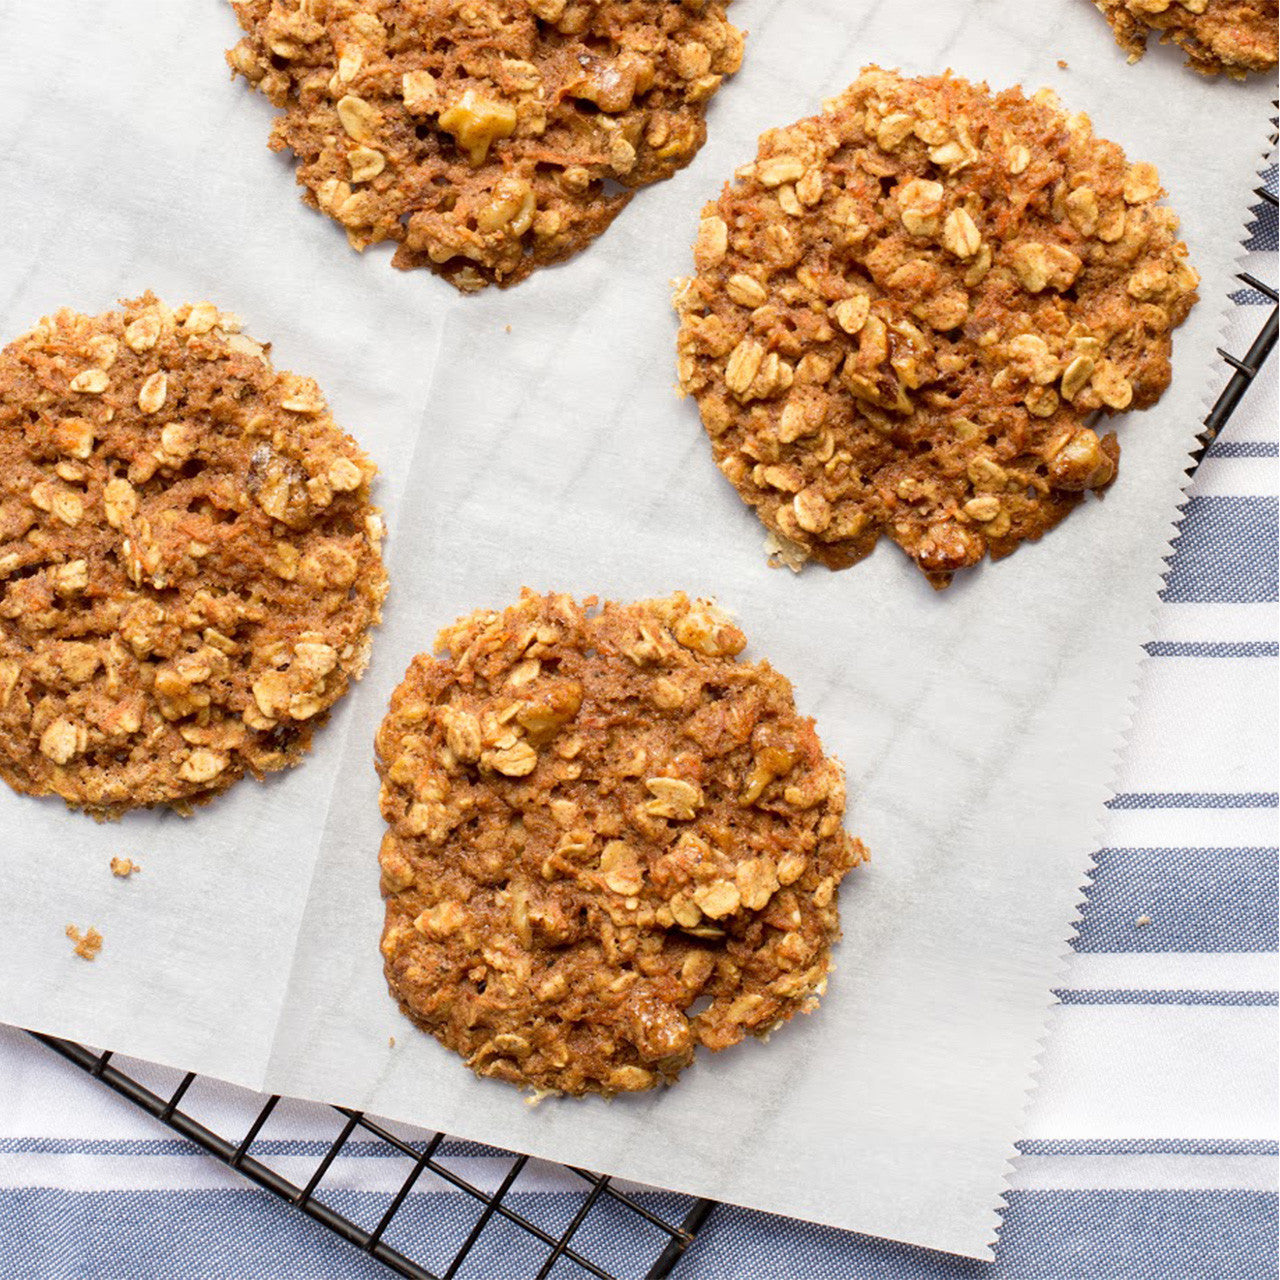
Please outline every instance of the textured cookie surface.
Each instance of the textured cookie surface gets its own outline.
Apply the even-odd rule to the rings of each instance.
[[[839,569],[863,558],[883,534],[902,546],[937,587],[947,585],[954,571],[1038,537],[1116,475],[1118,445],[1088,425],[1096,415],[1152,405],[1170,382],[1171,331],[1191,310],[1197,280],[1151,164],[1128,164],[1120,148],[1094,136],[1086,116],[1067,115],[1047,90],[1029,100],[1017,89],[998,94],[949,76],[914,81],[872,67],[819,116],[762,135],[757,156],[703,213],[694,253],[697,274],[677,289],[681,389],[696,396],[717,464],[769,528],[788,563],[811,557]]]
[[[766,665],[738,660],[746,639],[715,607],[683,597],[591,608],[564,596],[526,593],[514,608],[470,615],[439,635],[440,658],[419,654],[396,693],[376,741],[386,832],[380,857],[386,918],[382,947],[389,986],[407,1014],[481,1073],[540,1090],[570,1093],[635,1091],[673,1080],[692,1059],[698,1042],[716,1050],[765,1032],[813,1004],[825,987],[830,945],[838,935],[837,886],[866,851],[840,827],[846,797],[841,767],[824,755],[811,720],[797,715],[788,681]]]
[[[107,817],[136,806],[167,804],[182,810],[219,792],[248,771],[258,774],[297,762],[329,708],[361,673],[386,586],[378,547],[383,527],[368,497],[374,467],[332,420],[314,381],[272,369],[265,348],[238,331],[238,320],[207,303],[172,310],[149,294],[95,318],[62,310],[0,351],[0,774],[21,793],[61,795],[70,805]]]
[[[629,199],[628,190],[668,177],[691,159],[705,139],[705,104],[741,60],[742,35],[725,20],[723,0],[237,0],[233,4],[247,35],[228,55],[232,67],[287,112],[274,128],[271,146],[293,150],[306,200],[342,224],[355,248],[397,240],[396,267],[430,267],[464,291],[519,281],[537,267],[575,254],[604,230]]]
[[[1277,66],[1278,6],[1275,0],[1095,0],[1096,5],[1112,27],[1118,42],[1134,62],[1144,54],[1148,38],[1154,33],[1162,42],[1173,41],[1187,54],[1187,64],[1203,74],[1212,75],[1225,72],[1234,78],[1243,78],[1246,73],[1271,70]]]

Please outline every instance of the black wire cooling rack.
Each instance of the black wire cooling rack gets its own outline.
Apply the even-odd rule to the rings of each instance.
[[[1232,375],[1207,416],[1200,436],[1201,448],[1196,456],[1197,465],[1236,410],[1255,377],[1260,373],[1276,346],[1278,326],[1276,289],[1259,280],[1249,273],[1243,271],[1237,277],[1241,283],[1269,300],[1270,306],[1266,320],[1246,353],[1239,357],[1221,348],[1217,352],[1232,370]],[[1267,206],[1274,210],[1278,204],[1277,195],[1262,186],[1254,190],[1262,202],[1258,209]]]
[[[422,1141],[407,1141],[362,1112],[334,1106],[342,1125],[304,1185],[299,1186],[253,1155],[254,1145],[281,1098],[274,1096],[261,1105],[245,1133],[229,1138],[202,1124],[180,1106],[198,1076],[188,1072],[168,1094],[153,1091],[113,1060],[113,1054],[31,1031],[34,1038],[214,1158],[291,1205],[396,1274],[416,1280],[454,1280],[471,1256],[482,1236],[504,1224],[516,1230],[524,1243],[546,1250],[527,1272],[504,1271],[504,1280],[542,1280],[569,1264],[598,1280],[619,1280],[600,1257],[600,1246],[632,1225],[647,1224],[655,1241],[645,1280],[660,1280],[669,1276],[715,1207],[713,1200],[664,1196],[680,1206],[674,1216],[657,1213],[609,1177],[571,1166],[567,1171],[583,1185],[576,1209],[562,1230],[550,1232],[505,1201],[530,1158],[510,1153],[511,1164],[495,1190],[484,1190],[449,1166],[440,1150],[447,1136],[439,1132]],[[422,1190],[431,1175],[473,1200],[479,1212],[468,1234],[445,1264],[430,1267],[385,1242],[385,1236],[415,1186]],[[342,1149],[357,1132],[412,1163],[406,1176],[372,1229],[359,1225],[326,1199],[325,1179]],[[1241,356],[1219,349],[1232,374],[1205,420],[1196,465],[1209,449],[1274,351],[1277,340],[1277,291],[1247,272],[1238,275],[1241,284],[1270,301],[1267,318],[1247,351]],[[1278,197],[1264,188],[1256,190],[1261,201],[1275,209]],[[582,1230],[589,1220],[608,1217],[608,1227]]]
[[[293,1182],[253,1154],[255,1144],[281,1099],[273,1095],[260,1105],[244,1133],[230,1138],[197,1120],[181,1105],[198,1078],[195,1073],[183,1074],[174,1087],[158,1092],[140,1082],[130,1070],[113,1062],[113,1054],[40,1033],[29,1032],[37,1040],[217,1160],[283,1200],[397,1274],[415,1280],[450,1280],[461,1272],[484,1233],[495,1230],[497,1218],[517,1231],[521,1243],[546,1251],[528,1272],[503,1271],[503,1280],[543,1280],[555,1270],[557,1276],[583,1274],[602,1280],[618,1280],[599,1257],[601,1244],[634,1226],[646,1223],[655,1242],[645,1280],[667,1278],[715,1205],[711,1200],[664,1196],[681,1204],[678,1222],[652,1210],[608,1177],[577,1168],[566,1167],[583,1188],[573,1215],[559,1232],[549,1231],[504,1201],[531,1158],[510,1153],[511,1164],[495,1190],[485,1190],[457,1172],[441,1149],[447,1138],[442,1132],[409,1141],[362,1112],[333,1106],[342,1124],[303,1186]],[[386,1242],[385,1237],[413,1189],[429,1190],[432,1176],[471,1199],[479,1212],[469,1232],[444,1264],[427,1265]],[[362,1226],[334,1207],[325,1180],[337,1156],[356,1133],[410,1163],[407,1174],[372,1228]],[[593,1215],[602,1215],[608,1208],[611,1231],[581,1230]],[[576,1264],[566,1272],[561,1264]]]

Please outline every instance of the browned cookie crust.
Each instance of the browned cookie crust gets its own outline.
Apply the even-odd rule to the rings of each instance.
[[[776,536],[791,563],[809,556],[840,569],[865,557],[882,534],[900,544],[939,588],[954,571],[1038,537],[1115,476],[1119,445],[1085,425],[1094,415],[1153,405],[1170,381],[1171,331],[1191,310],[1197,280],[1151,164],[1129,164],[1118,146],[1094,137],[1087,117],[1066,114],[1047,90],[1028,100],[1017,88],[999,94],[950,76],[913,80],[872,67],[821,115],[762,135],[757,156],[704,212],[694,253],[698,274],[677,290],[679,383],[697,398],[718,466]]]
[[[668,177],[691,160],[705,139],[704,108],[724,77],[740,66],[743,36],[724,19],[727,0],[232,0],[247,35],[228,55],[230,64],[287,113],[273,129],[271,146],[295,152],[304,199],[342,224],[357,250],[385,239],[399,242],[393,265],[430,268],[464,291],[518,282],[538,267],[573,255],[605,230],[636,188]]]
[[[1157,33],[1161,42],[1174,41],[1187,55],[1187,65],[1208,76],[1224,72],[1233,78],[1243,79],[1248,71],[1269,71],[1277,66],[1278,6],[1275,0],[1093,0],[1112,27],[1118,44],[1136,61],[1144,55],[1149,35]]]
[[[544,1091],[616,1093],[670,1082],[691,1062],[697,1043],[719,1050],[812,1008],[825,988],[830,946],[839,933],[836,887],[866,850],[840,828],[846,795],[841,766],[824,755],[811,720],[796,713],[789,682],[766,664],[738,661],[746,638],[712,605],[684,597],[602,606],[528,592],[505,612],[477,612],[440,633],[441,658],[418,655],[396,693],[376,741],[386,833],[380,855],[387,918],[382,944],[389,986],[407,1014],[480,1073]]]
[[[21,793],[61,795],[69,804],[105,818],[137,806],[167,804],[184,811],[222,791],[249,770],[257,775],[298,762],[328,710],[362,671],[386,586],[379,550],[382,524],[368,497],[375,468],[333,421],[314,381],[272,368],[265,347],[238,332],[239,321],[208,303],[171,309],[149,294],[95,318],[62,310],[0,351],[0,776]]]

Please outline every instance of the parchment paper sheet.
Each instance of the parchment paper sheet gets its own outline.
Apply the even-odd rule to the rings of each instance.
[[[709,143],[689,171],[638,198],[599,244],[512,291],[462,300],[436,279],[393,273],[380,250],[356,258],[328,222],[298,206],[290,166],[264,149],[271,108],[225,78],[220,52],[236,38],[230,10],[214,2],[0,2],[0,61],[9,109],[0,128],[1,317],[6,338],[61,303],[93,311],[149,286],[173,301],[209,297],[243,314],[282,366],[312,373],[382,469],[393,590],[370,670],[302,767],[263,786],[243,784],[191,820],[142,814],[105,827],[0,789],[0,1018],[275,1091],[338,1102],[632,1178],[975,1256],[985,1256],[1042,1026],[1125,723],[1189,448],[1200,416],[1255,162],[1266,138],[1269,86],[1203,82],[1166,50],[1129,69],[1088,0],[931,0],[926,6],[856,0],[738,0],[733,17],[750,31],[745,67],[713,104]],[[1155,411],[1125,419],[1120,482],[1042,541],[936,595],[892,546],[848,573],[770,571],[761,552],[762,530],[713,466],[692,405],[675,399],[669,279],[688,271],[697,212],[768,128],[811,113],[869,62],[1055,87],[1134,157],[1155,160],[1183,221],[1205,300],[1177,336],[1174,387]],[[842,891],[846,936],[821,1014],[695,1066],[674,1090],[647,1097],[528,1106],[507,1086],[479,1081],[396,1012],[381,980],[373,730],[410,657],[459,613],[512,600],[522,584],[623,598],[674,590],[713,595],[738,615],[757,653],[794,678],[799,703],[849,769],[852,827],[874,851]],[[107,943],[93,966],[72,957],[62,927],[97,924]],[[110,879],[110,856],[133,855],[145,870],[127,884]]]

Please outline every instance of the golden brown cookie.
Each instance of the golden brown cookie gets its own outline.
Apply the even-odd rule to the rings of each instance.
[[[636,188],[668,177],[689,162],[705,140],[705,104],[741,61],[742,35],[726,21],[723,0],[232,0],[246,37],[227,55],[232,67],[287,112],[273,130],[271,146],[294,151],[305,201],[341,223],[357,250],[386,239],[398,242],[394,266],[435,270],[463,291],[516,283],[541,266],[572,256],[605,230]]]
[[[1224,72],[1232,78],[1243,79],[1247,73],[1273,70],[1277,66],[1278,12],[1277,0],[1093,0],[1114,30],[1117,43],[1128,53],[1131,63],[1143,57],[1149,35],[1157,34],[1161,42],[1175,42],[1187,55],[1187,65],[1208,76]]]
[[[872,67],[821,115],[762,135],[757,156],[704,212],[694,252],[697,274],[677,289],[681,389],[696,396],[717,464],[776,537],[783,559],[846,567],[865,557],[883,534],[902,546],[938,588],[989,552],[995,559],[1038,536],[1115,477],[1119,446],[1088,426],[1094,416],[1153,405],[1170,382],[1171,331],[1191,310],[1197,282],[1151,164],[1129,164],[1118,146],[1095,137],[1086,116],[1066,114],[1048,90],[1027,99],[1017,88],[998,94],[951,76],[914,80]]]
[[[386,917],[382,946],[389,986],[406,1014],[481,1073],[542,1091],[571,1093],[639,1091],[676,1078],[700,1044],[719,1050],[811,1009],[824,989],[839,925],[836,888],[867,852],[840,827],[846,799],[842,768],[824,754],[811,720],[796,713],[789,682],[766,664],[740,661],[745,636],[709,603],[678,595],[629,605],[525,592],[513,608],[473,613],[439,634],[440,658],[419,654],[395,693],[376,742],[386,823],[380,858]]]
[[[185,812],[250,772],[257,775],[298,762],[328,710],[363,671],[386,584],[379,551],[382,523],[368,496],[375,467],[331,419],[314,381],[272,368],[266,347],[239,333],[239,320],[207,303],[171,309],[149,294],[96,318],[61,310],[0,351],[0,775],[20,793],[61,795],[70,805],[104,818],[138,806],[166,804]]]

